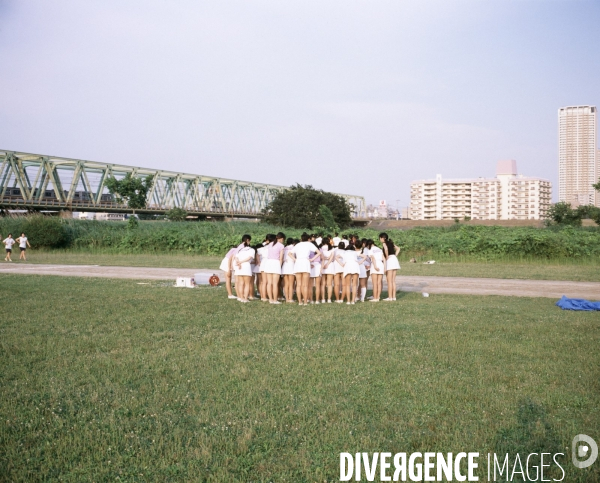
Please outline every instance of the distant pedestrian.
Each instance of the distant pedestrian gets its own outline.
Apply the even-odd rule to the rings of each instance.
[[[20,253],[20,260],[22,260],[26,261],[26,251],[27,247],[31,248],[31,246],[28,241],[28,239],[25,235],[25,233],[21,233],[21,236],[16,239],[14,242],[19,243]]]
[[[5,245],[6,253],[5,261],[12,262],[11,256],[12,248],[13,244],[14,245],[15,241],[12,237],[12,233],[9,233],[8,237],[2,241]]]

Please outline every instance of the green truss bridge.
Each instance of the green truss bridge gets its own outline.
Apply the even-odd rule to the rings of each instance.
[[[147,208],[135,212],[161,214],[173,208],[182,208],[192,215],[218,217],[241,217],[252,218],[261,217],[261,212],[276,194],[287,187],[169,171],[19,152],[0,150],[0,210],[107,212],[127,213],[132,211],[124,205],[116,202],[105,186],[107,176],[114,176],[119,179],[130,173],[134,176],[144,177],[151,175],[154,181],[147,200]],[[341,194],[353,207],[353,217],[363,217],[365,213],[365,201],[363,197]]]

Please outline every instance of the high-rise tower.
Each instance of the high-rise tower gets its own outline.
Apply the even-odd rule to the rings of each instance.
[[[558,109],[559,131],[559,201],[569,202],[573,206],[593,204],[600,207],[600,194],[593,189],[592,184],[597,183],[600,176],[600,160],[596,149],[597,131],[597,110],[595,106],[570,106]]]

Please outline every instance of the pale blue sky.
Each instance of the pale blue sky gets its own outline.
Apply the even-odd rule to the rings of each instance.
[[[424,178],[493,176],[497,159],[516,158],[520,173],[550,178],[557,196],[557,108],[567,105],[600,104],[600,1],[246,1],[54,1],[0,0],[0,148],[288,185],[297,182],[332,191],[364,195],[369,202],[409,203],[409,181]]]

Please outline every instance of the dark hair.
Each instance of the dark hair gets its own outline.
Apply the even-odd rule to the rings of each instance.
[[[261,249],[259,248],[263,248],[263,245],[259,243],[259,244],[254,245],[253,249],[254,248],[256,250]]]
[[[272,234],[267,234],[267,236],[266,237],[268,242],[271,243],[275,244],[276,242],[276,235]]]
[[[300,242],[300,240],[298,239],[294,239],[293,244],[294,242],[294,245]]]
[[[348,240],[346,239],[348,239],[348,235],[344,234],[342,235],[342,239]]]
[[[344,249],[348,251],[353,251],[355,250],[355,246],[351,243],[350,242],[346,248]]]
[[[388,256],[392,254],[395,254],[395,246],[392,240],[390,239],[388,239],[384,242],[387,247]]]
[[[340,241],[338,245],[338,249],[345,249],[345,243],[341,241]]]
[[[356,249],[361,249],[363,246],[363,242],[360,240],[358,239],[356,240],[354,245]]]
[[[21,234],[22,236],[26,234],[22,232]]]
[[[374,245],[374,241],[372,239],[369,239],[366,241],[366,245],[368,249],[372,249],[370,248]]]
[[[291,238],[287,238],[286,242],[286,246],[290,245],[294,243],[294,239],[290,237]]]
[[[251,240],[251,235],[247,234],[244,234],[242,237],[242,243],[246,242]]]
[[[305,233],[304,232],[301,236],[301,241],[304,242],[308,241],[309,237],[309,235]]]
[[[380,233],[379,236],[380,240],[382,238],[387,241],[388,240],[388,236],[387,233],[383,232],[384,233]]]
[[[12,233],[9,233],[8,235],[9,237],[12,236]]]
[[[324,247],[322,246],[327,246],[330,251],[332,247],[329,239],[325,238],[323,238],[322,242],[319,247],[320,248]]]
[[[282,232],[278,232],[276,236],[276,239],[281,239],[285,240],[285,238],[286,238],[284,233]]]

